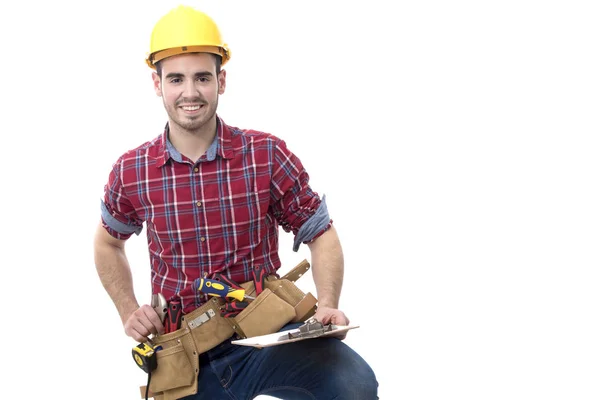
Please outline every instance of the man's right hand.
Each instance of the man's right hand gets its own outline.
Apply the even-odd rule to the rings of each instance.
[[[124,323],[125,333],[140,343],[147,341],[149,336],[152,334],[160,334],[164,333],[164,327],[156,311],[149,305],[142,305],[130,315]]]

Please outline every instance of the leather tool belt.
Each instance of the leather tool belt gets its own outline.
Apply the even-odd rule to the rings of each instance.
[[[273,275],[267,277],[263,291],[244,309],[235,317],[227,318],[221,317],[221,309],[225,303],[225,299],[214,297],[200,307],[182,317],[181,328],[173,332],[157,336],[153,340],[154,344],[162,346],[162,350],[156,351],[157,367],[151,374],[149,397],[153,397],[157,400],[173,400],[197,393],[199,366],[199,355],[215,347],[235,334],[242,339],[276,332],[288,323],[304,321],[315,314],[317,299],[310,293],[305,293],[293,283],[311,267],[307,260],[304,260],[280,279]],[[254,280],[240,284],[251,297],[255,294]],[[146,389],[144,385],[140,390],[143,399]]]

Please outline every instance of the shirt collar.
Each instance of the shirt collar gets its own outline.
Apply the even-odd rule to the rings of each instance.
[[[222,119],[217,114],[217,131],[214,139],[207,151],[200,159],[201,162],[206,161],[214,161],[217,155],[224,159],[229,159],[233,158],[232,136],[232,132],[230,127],[224,123]],[[167,123],[161,136],[159,155],[156,166],[161,167],[165,165],[171,157],[176,162],[182,162],[182,156],[171,143],[168,137],[169,133],[169,124]]]

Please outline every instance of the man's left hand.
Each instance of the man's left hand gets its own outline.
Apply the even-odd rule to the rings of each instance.
[[[313,318],[320,322],[324,325],[330,324],[339,325],[349,325],[349,320],[346,316],[341,310],[333,308],[327,307],[318,307],[316,312]],[[334,337],[343,340],[346,336],[347,330],[342,332],[333,334],[328,336]]]

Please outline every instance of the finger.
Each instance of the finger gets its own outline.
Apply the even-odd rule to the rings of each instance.
[[[349,322],[346,316],[342,313],[338,313],[338,314],[333,315],[331,319],[332,323],[336,325],[348,325]]]
[[[131,326],[128,326],[125,331],[127,335],[127,336],[131,337],[138,342],[142,343],[148,340],[147,336],[144,335],[137,330]]]
[[[144,313],[144,318],[142,319],[145,325],[151,333],[156,333],[160,334],[164,333],[164,326],[157,313],[153,308],[147,305],[145,305],[140,308]]]
[[[140,343],[146,342],[149,340],[148,337],[134,330],[133,335],[130,336],[135,340]]]
[[[328,335],[328,337],[329,337],[342,340],[346,337],[346,331],[335,331]]]
[[[324,314],[318,310],[317,311],[313,316],[303,322],[307,322],[310,321],[312,319],[316,320],[318,322],[323,323]]]
[[[338,331],[333,333],[331,336],[337,339],[344,340],[346,336],[347,330],[342,330],[344,331]],[[337,324],[336,324],[337,327],[342,326]]]
[[[152,323],[148,318],[147,316],[143,315],[133,324],[134,329],[138,331],[139,333],[148,336],[146,335],[154,334],[156,333],[156,329]]]
[[[148,334],[149,334],[142,323],[139,320],[138,312],[136,311],[129,317],[124,326],[125,333],[137,341],[143,341]]]
[[[130,332],[132,332],[132,335],[140,335],[143,337],[148,337],[151,333],[156,333],[154,326],[145,313],[141,307],[129,318],[127,324],[130,328]]]
[[[331,323],[331,319],[333,314],[328,310],[317,310],[313,318],[324,325]]]
[[[155,333],[152,331],[153,327],[152,324],[144,316],[141,317],[133,321],[132,322],[131,326],[134,331],[145,337],[149,336],[150,334]]]

